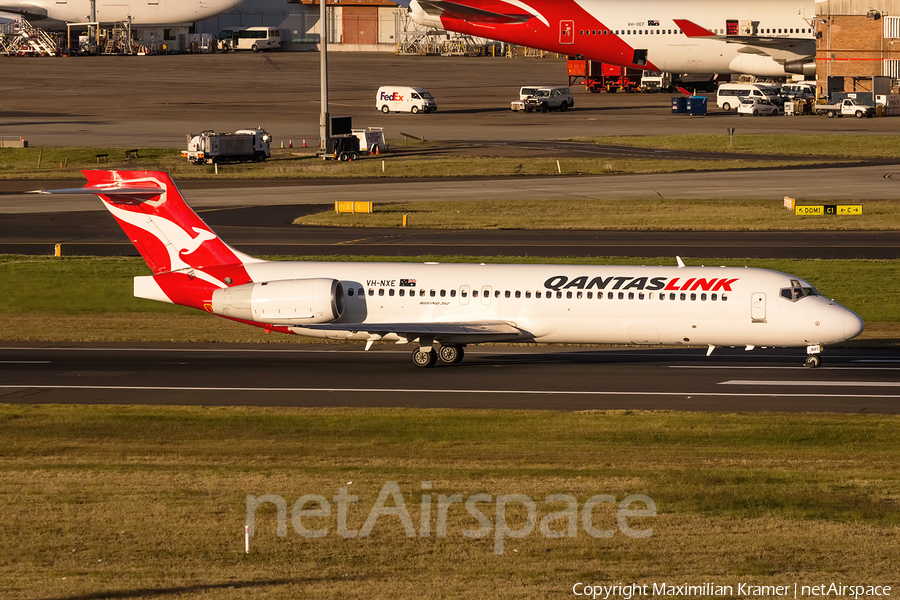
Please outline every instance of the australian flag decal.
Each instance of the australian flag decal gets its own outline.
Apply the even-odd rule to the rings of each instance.
[[[400,287],[416,287],[416,279],[400,279],[399,284]]]
[[[659,26],[660,24],[659,20],[648,20],[647,23],[648,26]]]

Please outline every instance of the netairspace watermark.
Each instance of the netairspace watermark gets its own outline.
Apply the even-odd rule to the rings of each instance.
[[[711,583],[693,584],[686,583],[680,584],[659,583],[647,584],[620,584],[614,585],[578,583],[573,584],[572,594],[577,597],[587,597],[593,600],[610,600],[617,598],[628,600],[643,596],[677,596],[732,597],[736,596],[748,598],[756,597],[815,598],[852,598],[856,600],[867,598],[883,598],[891,596],[891,586],[867,584],[863,585],[828,582],[815,585],[805,585],[797,583],[777,585],[759,585],[744,583],[724,585]]]
[[[503,555],[506,538],[523,538],[533,533],[537,523],[539,533],[547,538],[577,538],[579,523],[585,533],[596,538],[612,538],[617,531],[630,538],[646,538],[652,536],[653,528],[635,529],[629,525],[629,518],[655,517],[657,509],[653,500],[644,494],[631,494],[618,502],[613,495],[600,494],[590,497],[580,507],[576,498],[568,494],[547,495],[543,500],[549,512],[538,521],[538,504],[525,494],[509,494],[496,496],[486,493],[473,494],[464,499],[461,494],[437,495],[436,501],[429,492],[420,496],[419,526],[417,531],[400,487],[396,481],[389,481],[384,484],[361,529],[348,529],[349,505],[359,503],[359,496],[349,494],[348,487],[342,487],[330,500],[319,494],[304,494],[294,503],[291,512],[291,523],[296,533],[305,538],[323,538],[330,533],[329,528],[309,529],[303,520],[316,517],[334,519],[336,533],[343,538],[368,537],[380,518],[397,518],[407,538],[447,537],[447,519],[453,505],[460,505],[454,510],[458,513],[463,508],[480,526],[475,529],[464,528],[461,534],[467,538],[481,539],[493,534],[494,554]],[[276,536],[287,536],[287,501],[279,495],[267,494],[262,496],[246,495],[246,527],[248,538],[255,535],[256,512],[260,505],[271,503],[277,508]],[[616,505],[615,522],[595,523],[594,508],[604,504]],[[520,513],[524,508],[526,520],[517,527],[512,527],[507,518],[508,510]],[[432,482],[421,482],[422,490],[432,490]],[[488,515],[493,512],[493,523]]]

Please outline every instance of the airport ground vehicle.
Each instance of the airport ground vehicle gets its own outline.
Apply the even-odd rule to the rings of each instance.
[[[252,50],[253,52],[266,51],[281,48],[280,29],[268,27],[248,27],[222,30],[218,38],[224,52],[231,50]]]
[[[187,150],[182,152],[182,157],[195,164],[208,164],[230,162],[264,161],[270,157],[270,145],[272,138],[265,130],[259,129],[236,130],[232,133],[216,133],[211,130],[202,131],[199,135],[187,134]]]
[[[521,111],[525,110],[525,99],[533,95],[536,90],[542,87],[548,87],[535,84],[522,86],[520,87],[518,100],[511,101],[511,109],[514,111]]]
[[[433,112],[437,110],[436,100],[427,90],[418,87],[396,86],[381,86],[376,93],[376,108],[386,114],[393,112],[409,112],[414,114],[422,112]]]
[[[644,71],[641,78],[640,85],[640,90],[645,93],[662,92],[672,92],[674,89],[672,74],[663,72],[653,71]]]
[[[858,118],[872,117],[876,116],[877,112],[875,106],[860,104],[854,99],[850,98],[846,98],[837,104],[817,104],[813,106],[817,115],[826,115],[830,118],[837,117],[842,117],[845,115],[852,115]]]
[[[162,171],[83,170],[88,183],[84,188],[42,191],[53,194],[97,194],[148,263],[153,275],[134,277],[134,296],[186,306],[272,331],[325,339],[365,341],[367,350],[377,341],[411,344],[413,364],[429,368],[439,360],[450,365],[461,361],[465,345],[490,342],[603,343],[611,344],[705,346],[709,355],[719,346],[806,347],[808,367],[819,367],[822,345],[850,340],[861,333],[865,324],[857,314],[820,294],[811,284],[795,276],[765,269],[722,267],[688,267],[678,258],[678,266],[536,265],[269,261],[253,258],[229,246],[187,205],[171,177]]]
[[[716,97],[716,105],[726,111],[729,111],[737,108],[742,98],[752,98],[767,99],[772,102],[778,103],[780,99],[779,89],[768,85],[749,83],[724,83],[719,86]]]
[[[781,113],[781,109],[775,104],[769,100],[764,98],[742,98],[737,108],[737,112],[739,116],[750,115],[756,116],[765,115],[772,115],[776,116]]]
[[[660,92],[671,92],[678,88],[684,88],[690,91],[716,91],[716,75],[712,73],[679,73],[675,74],[656,71],[644,71],[641,78],[640,90],[647,93]]]
[[[595,94],[605,90],[611,94],[621,90],[628,92],[639,90],[641,84],[642,70],[622,67],[618,65],[603,63],[598,61],[588,60],[578,57],[569,57],[567,61],[567,69],[570,87],[580,81],[584,83],[586,89]]]
[[[815,98],[816,94],[816,82],[809,82],[803,81],[801,82],[789,82],[782,85],[780,90],[781,96],[787,99],[808,99]]]
[[[355,160],[360,157],[373,154],[379,154],[386,151],[387,147],[381,127],[369,127],[362,129],[352,129],[349,134],[330,137],[326,141],[326,150],[317,155],[324,159],[336,159],[343,162]]]
[[[574,99],[568,87],[564,86],[550,86],[537,88],[533,94],[524,100],[525,112],[539,111],[544,112],[551,110],[565,111],[574,106]]]

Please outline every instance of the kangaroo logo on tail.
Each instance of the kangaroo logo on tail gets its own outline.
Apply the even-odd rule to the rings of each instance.
[[[170,176],[165,172],[96,170],[83,172],[89,183],[83,188],[47,191],[43,193],[66,194],[93,194],[99,196],[154,273],[152,287],[177,304],[199,307],[208,301],[213,290],[251,282],[244,264],[261,262],[238,251],[223,242],[186,203]]]

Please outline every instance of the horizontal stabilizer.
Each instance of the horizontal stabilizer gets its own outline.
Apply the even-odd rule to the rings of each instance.
[[[525,23],[534,17],[530,14],[505,14],[472,7],[445,0],[419,0],[418,4],[425,13],[432,16],[445,17],[476,23],[499,24],[506,24]]]
[[[60,189],[50,190],[35,190],[27,193],[65,195],[98,195],[125,197],[131,197],[143,200],[158,196],[165,192],[165,189],[158,187],[131,187],[120,185],[108,185],[104,186],[87,186],[79,188]]]

